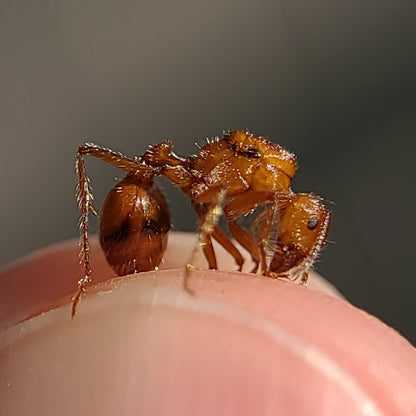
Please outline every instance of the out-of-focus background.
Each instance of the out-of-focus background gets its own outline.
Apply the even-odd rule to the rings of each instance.
[[[416,112],[415,88],[416,52],[415,6],[413,1],[353,0],[341,2],[329,0],[239,1],[101,1],[3,1],[0,7],[1,89],[0,98],[1,265],[50,243],[77,236],[77,209],[73,194],[75,185],[74,162],[77,145],[89,140],[133,156],[143,153],[149,145],[170,138],[177,154],[185,156],[197,151],[194,142],[202,143],[204,138],[221,134],[222,129],[249,129],[289,148],[297,154],[300,168],[293,182],[294,191],[312,191],[332,202],[333,220],[328,245],[317,267],[352,303],[376,315],[416,343],[416,283],[414,268],[415,195],[414,188]],[[195,230],[197,221],[187,200],[180,192],[165,184],[176,230]],[[98,206],[120,172],[90,157],[87,164]]]

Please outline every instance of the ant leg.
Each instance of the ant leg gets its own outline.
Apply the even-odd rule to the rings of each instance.
[[[277,200],[273,204],[268,207],[266,213],[266,217],[262,224],[258,241],[258,246],[260,258],[261,268],[263,275],[268,276],[269,274],[269,268],[267,264],[266,257],[265,247],[269,238],[276,210],[277,210]]]
[[[229,229],[232,235],[240,245],[244,247],[250,254],[254,263],[254,267],[250,271],[250,273],[256,273],[259,265],[260,260],[257,246],[255,240],[248,235],[235,221],[235,220],[229,217],[228,222]]]
[[[211,236],[207,234],[204,233],[200,235],[199,245],[200,244],[201,245],[205,256],[208,262],[209,269],[215,270],[219,267],[217,267],[217,262],[215,252],[212,243]]]
[[[211,236],[232,255],[235,261],[238,266],[238,270],[241,271],[244,260],[241,254],[229,238],[222,232],[218,226],[214,225],[212,229],[209,234]],[[203,247],[205,256],[207,259],[210,269],[215,269],[218,267],[211,267],[211,263],[217,265],[215,253],[211,243],[209,243],[209,246],[203,246],[204,243],[200,241],[200,243]],[[211,208],[210,209],[207,205],[203,205],[195,203],[192,204],[200,219],[202,225],[205,221],[205,217]]]
[[[90,211],[97,215],[95,210],[92,205],[92,201],[93,197],[91,191],[90,181],[86,173],[84,158],[85,155],[89,154],[123,170],[134,173],[143,170],[143,165],[137,160],[127,158],[120,153],[92,144],[86,144],[79,147],[77,154],[76,165],[76,170],[78,178],[77,191],[77,197],[79,208],[81,212],[80,221],[80,228],[81,232],[80,243],[80,261],[84,270],[84,276],[78,282],[78,290],[72,300],[72,305],[71,316],[74,317],[77,305],[81,296],[85,291],[85,286],[91,281],[90,249],[88,237],[89,219],[89,215]]]
[[[188,286],[189,273],[192,268],[193,270],[193,262],[199,248],[202,247],[205,257],[208,261],[209,269],[217,269],[217,263],[214,249],[213,249],[211,237],[217,218],[220,214],[215,212],[218,211],[218,206],[211,207],[206,205],[191,203],[197,213],[200,220],[200,224],[198,232],[198,241],[194,246],[189,260],[186,265],[183,283],[183,286],[186,291],[193,295],[194,293]]]
[[[240,252],[235,246],[229,238],[216,226],[215,225],[213,232],[212,231],[212,236],[226,251],[232,255],[238,267],[238,271],[241,271],[244,263],[244,260]]]
[[[244,247],[250,254],[255,265],[251,271],[253,274],[257,271],[260,261],[260,256],[258,242],[237,224],[234,218],[235,216],[246,213],[257,207],[257,205],[269,203],[275,198],[275,194],[268,192],[258,192],[248,191],[234,197],[232,201],[223,208],[227,219],[230,231],[232,235],[240,245]]]
[[[87,143],[78,147],[77,160],[82,159],[86,155],[90,155],[114,166],[127,172],[132,173],[142,170],[143,165],[141,158],[136,158],[134,159],[128,158],[121,153],[120,152],[116,152],[108,148],[102,147],[91,143]]]
[[[211,236],[213,233],[218,219],[222,214],[221,204],[225,195],[225,190],[221,190],[217,196],[217,200],[215,203],[207,204],[199,204],[192,200],[192,205],[200,219],[200,224],[198,233],[199,235],[199,241],[194,247],[191,255],[191,259],[186,266],[184,282],[184,288],[190,292],[187,286],[187,283],[189,275],[189,271],[192,267],[193,269],[192,262],[199,247],[202,246],[206,258],[210,269],[217,269],[217,263],[215,253],[212,244]]]
[[[217,219],[221,214],[221,210],[219,204],[199,204],[192,201],[192,205],[196,212],[200,220],[199,235],[199,242],[193,249],[192,259],[196,253],[198,246],[202,247],[210,269],[217,269],[217,263],[215,253],[212,244],[211,236],[215,231]],[[190,266],[192,267],[190,261]]]
[[[305,286],[307,285],[308,277],[309,277],[308,274],[308,270],[306,269],[303,271],[302,271],[301,275],[300,284]]]
[[[88,237],[89,219],[89,211],[97,212],[92,207],[92,201],[93,197],[91,193],[90,181],[86,174],[85,163],[80,152],[78,150],[76,168],[78,177],[77,194],[78,205],[81,212],[79,223],[81,235],[80,238],[80,263],[82,264],[84,271],[84,277],[78,281],[78,290],[72,300],[72,304],[71,317],[73,318],[76,312],[76,308],[82,293],[85,291],[85,285],[90,281],[91,271],[90,260],[89,253],[90,249]]]

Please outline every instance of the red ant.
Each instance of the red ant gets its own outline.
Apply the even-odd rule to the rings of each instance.
[[[166,141],[152,147],[141,156],[131,159],[118,152],[92,144],[86,144],[79,147],[77,155],[77,166],[78,181],[77,194],[81,215],[81,263],[84,269],[84,277],[78,281],[79,289],[73,300],[72,313],[74,317],[77,303],[91,277],[88,234],[88,219],[90,211],[97,214],[93,207],[89,180],[85,172],[84,157],[87,153],[127,172],[127,176],[110,191],[102,207],[100,218],[100,242],[108,262],[119,276],[158,269],[167,243],[167,235],[170,228],[170,217],[166,200],[154,183],[154,177],[163,175],[180,188],[189,198],[200,220],[199,235],[201,245],[210,269],[217,269],[217,262],[212,243],[212,237],[232,255],[240,271],[244,262],[242,255],[232,241],[216,224],[215,219],[221,206],[233,238],[251,254],[255,267],[250,271],[256,273],[260,265],[263,275],[275,277],[301,278],[301,283],[306,284],[309,270],[325,242],[330,220],[330,212],[326,210],[319,198],[309,194],[294,194],[289,187],[296,170],[296,157],[283,148],[265,139],[243,131],[234,131],[219,139],[208,140],[198,153],[185,159],[176,156],[171,150],[171,143]],[[258,234],[248,232],[235,221],[237,217],[254,210],[259,206],[266,207],[253,223],[259,230]],[[273,232],[276,240],[271,249],[271,261],[267,261],[267,249]]]

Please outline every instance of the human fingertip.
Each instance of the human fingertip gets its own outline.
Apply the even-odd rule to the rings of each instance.
[[[157,414],[268,414],[272,413],[333,415],[368,414],[407,414],[416,408],[416,357],[414,348],[395,332],[379,321],[339,299],[294,284],[241,273],[192,270],[188,279],[195,297],[183,290],[184,267],[118,278],[94,287],[82,300],[73,322],[68,317],[68,304],[10,329],[8,349],[13,352],[6,377],[16,377],[13,387],[8,393],[8,414],[17,414],[11,397],[26,397],[37,413],[57,412],[64,407],[74,412],[74,402],[87,413],[113,412]],[[32,373],[44,380],[41,392],[31,385],[30,394],[24,381],[29,362]],[[39,401],[45,391],[54,399],[49,402]],[[44,345],[48,345],[48,356],[44,354]]]

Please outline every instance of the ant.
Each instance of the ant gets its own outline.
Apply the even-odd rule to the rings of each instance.
[[[192,155],[185,159],[173,154],[171,142],[165,141],[150,148],[140,157],[129,158],[120,153],[89,143],[79,146],[75,167],[78,175],[77,198],[81,213],[80,224],[81,235],[80,246],[80,260],[84,270],[84,277],[78,281],[78,293],[73,297],[72,312],[73,317],[79,300],[91,278],[88,232],[89,212],[98,215],[92,205],[90,182],[85,170],[84,155],[91,155],[127,172],[127,176],[114,186],[104,201],[100,216],[100,243],[109,264],[118,275],[157,270],[166,247],[170,221],[169,209],[164,196],[153,182],[155,177],[164,176],[173,184],[178,186],[189,198],[199,218],[199,240],[210,269],[217,269],[216,257],[212,243],[212,237],[228,251],[241,272],[244,260],[239,250],[232,241],[216,224],[216,219],[223,213],[227,221],[230,234],[251,256],[254,263],[251,273],[256,273],[260,266],[263,275],[274,277],[287,277],[293,280],[300,278],[302,284],[306,284],[309,271],[325,243],[331,214],[324,206],[321,199],[311,194],[296,194],[289,188],[297,167],[295,155],[262,137],[257,137],[250,133],[241,131],[234,131],[225,134],[223,138],[209,139],[196,155]],[[254,221],[248,232],[237,223],[237,217],[253,211],[258,207],[265,207]],[[272,233],[276,242],[270,245]]]

